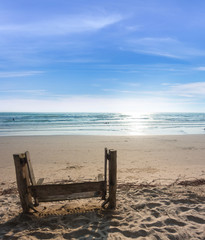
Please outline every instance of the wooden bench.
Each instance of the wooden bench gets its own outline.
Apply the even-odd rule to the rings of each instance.
[[[44,179],[40,179],[36,182],[33,170],[31,163],[29,152],[22,153],[13,155],[15,164],[17,184],[19,194],[22,207],[24,213],[28,213],[32,209],[37,212],[35,206],[39,206],[39,202],[43,202],[58,201],[75,199],[82,198],[101,197],[103,201],[102,208],[108,203],[108,208],[112,209],[116,209],[116,197],[117,175],[117,152],[114,150],[110,150],[108,151],[106,147],[105,150],[104,181],[87,182],[67,184],[42,184]],[[109,180],[107,184],[107,161],[109,161]],[[109,195],[107,198],[107,187],[109,184]]]

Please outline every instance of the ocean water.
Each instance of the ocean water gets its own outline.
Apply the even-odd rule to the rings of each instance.
[[[160,113],[138,114],[108,113],[0,113],[0,136],[22,136],[45,135],[168,135],[199,134],[205,134],[205,113]]]

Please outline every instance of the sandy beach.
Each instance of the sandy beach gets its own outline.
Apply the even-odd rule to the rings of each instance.
[[[10,137],[0,137],[0,217],[0,239],[129,239],[133,238],[144,239],[205,239],[205,185],[195,184],[181,185],[177,184],[184,181],[194,181],[198,179],[205,179],[205,135],[182,135],[178,136],[56,136]],[[16,178],[12,154],[29,151],[36,179],[44,177],[44,182],[50,183],[67,181],[73,182],[92,181],[97,180],[104,172],[104,147],[117,150],[117,161],[118,167],[117,176],[118,180],[117,199],[117,208],[114,212],[101,209],[101,203],[98,199],[78,200],[40,204],[38,214],[23,215],[16,186]]]

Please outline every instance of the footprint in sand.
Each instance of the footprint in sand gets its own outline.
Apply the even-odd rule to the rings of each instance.
[[[172,225],[183,226],[187,225],[185,223],[178,221],[177,220],[172,218],[169,218],[167,219],[163,222],[167,225]]]
[[[31,233],[28,235],[33,236],[39,239],[54,239],[56,236],[56,234],[48,233],[37,231],[32,233]]]
[[[199,217],[194,216],[192,215],[188,215],[187,218],[188,220],[193,222],[201,224],[205,224],[205,220]]]
[[[71,239],[73,238],[78,239],[82,237],[83,235],[84,239],[94,239],[99,238],[102,236],[98,233],[93,231],[91,231],[87,229],[82,229],[80,230],[76,230],[69,233],[63,234],[63,237],[66,239]]]

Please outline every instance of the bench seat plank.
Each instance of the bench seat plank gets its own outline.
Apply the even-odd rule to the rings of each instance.
[[[43,196],[40,198],[38,198],[39,203],[40,202],[44,202],[61,201],[67,200],[82,199],[89,198],[102,197],[102,192],[98,191],[96,192],[88,192],[76,193],[65,195],[59,195],[47,196]]]
[[[79,198],[75,196],[84,196],[86,197],[86,194],[82,194],[82,193],[86,193],[92,197],[102,196],[103,194],[106,190],[106,182],[104,181],[101,181],[97,182],[85,182],[81,183],[65,184],[52,184],[34,185],[29,186],[29,190],[30,190],[32,196],[37,198],[40,201],[56,201],[60,200],[73,199],[72,194],[75,194],[74,198]],[[92,191],[92,194],[88,193]]]

